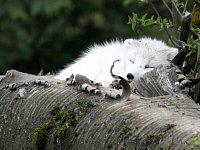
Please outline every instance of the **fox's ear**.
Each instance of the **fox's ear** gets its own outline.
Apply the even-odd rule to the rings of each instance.
[[[131,39],[127,39],[124,41],[124,45],[128,47],[129,47],[133,46],[138,45],[138,40],[133,39],[129,38]]]
[[[178,53],[178,49],[176,48],[170,48],[166,49],[166,51],[168,60],[173,60],[173,59]]]

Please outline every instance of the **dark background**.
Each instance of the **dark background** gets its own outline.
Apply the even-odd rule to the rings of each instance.
[[[132,12],[138,13],[139,17],[148,12],[150,17],[153,13],[156,16],[153,12],[152,8],[146,4],[141,4],[131,0],[101,0],[99,1],[89,0],[36,0],[32,1],[28,0],[1,0],[0,3],[0,74],[5,74],[7,70],[14,69],[28,73],[36,74],[43,69],[45,73],[49,72],[54,73],[60,69],[66,64],[69,63],[80,55],[80,53],[93,43],[100,43],[104,41],[119,38],[125,39],[126,38],[135,37],[135,33],[131,29],[131,25],[127,25],[128,17],[132,15]],[[155,27],[144,29],[140,32],[142,35],[165,39],[166,39],[166,35]],[[159,9],[163,16],[167,16],[168,14],[164,6],[157,3]]]

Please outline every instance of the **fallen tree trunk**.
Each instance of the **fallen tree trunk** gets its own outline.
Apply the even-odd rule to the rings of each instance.
[[[56,80],[50,76],[36,76],[19,72],[14,70],[8,71],[6,75],[0,82],[0,149],[75,149],[79,150],[108,149],[164,149],[200,149],[200,106],[196,104],[188,97],[180,92],[173,84],[177,81],[175,72],[176,68],[171,68],[161,67],[151,72],[147,73],[145,77],[139,80],[135,83],[136,91],[142,95],[132,94],[128,100],[115,100],[102,94],[98,95],[94,95],[79,90],[77,85],[67,85],[65,81]]]

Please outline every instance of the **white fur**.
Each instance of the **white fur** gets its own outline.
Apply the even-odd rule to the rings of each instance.
[[[67,78],[72,74],[79,74],[84,75],[95,82],[100,83],[104,86],[108,86],[112,83],[113,79],[110,74],[110,68],[114,60],[120,59],[120,61],[116,62],[113,71],[114,74],[119,75],[127,79],[127,74],[131,72],[134,76],[134,79],[137,79],[153,69],[153,67],[156,67],[161,64],[168,65],[171,63],[168,61],[173,59],[173,58],[179,51],[175,48],[171,48],[161,41],[154,39],[147,38],[143,38],[138,40],[134,39],[128,39],[123,42],[118,40],[109,42],[105,42],[104,44],[100,45],[95,45],[91,47],[79,58],[69,65],[58,74],[55,78],[63,80]],[[145,68],[145,66],[149,67],[151,68]]]

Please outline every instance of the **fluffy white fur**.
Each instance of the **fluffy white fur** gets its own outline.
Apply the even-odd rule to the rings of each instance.
[[[118,40],[109,42],[105,42],[104,44],[100,45],[95,45],[91,47],[79,58],[58,73],[55,78],[63,80],[67,78],[72,74],[76,75],[77,74],[81,74],[86,76],[90,79],[98,83],[100,83],[104,86],[108,86],[112,83],[113,79],[110,74],[110,68],[114,60],[120,59],[120,61],[116,62],[113,71],[113,73],[121,76],[127,79],[127,74],[130,73],[134,76],[134,79],[137,79],[142,76],[147,72],[151,71],[154,68],[161,64],[168,65],[170,64],[170,62],[179,51],[175,48],[171,48],[167,46],[164,42],[154,39],[148,38],[143,38],[141,39],[128,39],[123,42]]]

